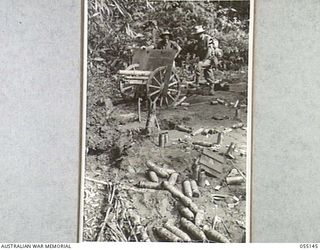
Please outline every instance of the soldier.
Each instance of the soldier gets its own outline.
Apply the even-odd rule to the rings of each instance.
[[[197,42],[195,46],[194,51],[199,60],[198,64],[196,66],[196,71],[195,69],[196,76],[195,85],[199,87],[199,79],[202,71],[203,71],[204,77],[207,82],[207,84],[211,86],[210,94],[214,95],[214,77],[212,67],[213,63],[217,64],[217,57],[222,56],[222,51],[218,47],[218,41],[210,36],[204,33],[204,30],[202,26],[195,26],[195,31],[193,34],[195,37]]]
[[[167,30],[163,32],[162,32],[160,36],[161,39],[157,45],[156,49],[173,49],[177,51],[175,55],[175,59],[177,57],[181,50],[181,48],[175,41],[171,40],[172,38],[172,34]]]

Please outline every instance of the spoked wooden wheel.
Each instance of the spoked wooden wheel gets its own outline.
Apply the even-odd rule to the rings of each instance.
[[[122,78],[119,82],[119,86],[120,92],[123,98],[123,99],[127,100],[131,100],[135,98],[136,92],[136,85],[130,84],[129,81]],[[124,70],[137,70],[139,66],[138,64],[133,64],[129,66]]]
[[[170,106],[178,100],[180,93],[180,79],[173,69],[169,77],[167,74],[167,66],[163,66],[158,68],[152,72],[148,80],[147,89],[148,97],[152,102],[154,104],[161,107],[165,105]]]

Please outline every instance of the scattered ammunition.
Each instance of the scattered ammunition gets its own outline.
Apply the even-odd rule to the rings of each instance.
[[[167,170],[160,167],[151,161],[147,161],[147,163],[146,163],[148,168],[153,171],[157,173],[157,175],[161,177],[166,178],[170,175],[169,174]]]
[[[209,228],[209,226],[205,225],[203,228],[203,230],[208,239],[215,242],[224,243],[230,243],[230,241],[223,235],[217,231],[213,229]]]
[[[165,146],[165,138],[163,133],[160,133],[159,136],[159,145],[158,143],[159,147],[164,148]]]
[[[189,234],[193,238],[196,240],[206,241],[207,240],[206,236],[203,231],[190,221],[185,218],[181,218],[181,225]]]
[[[192,177],[195,181],[199,181],[198,180],[199,175],[200,167],[199,165],[195,163],[192,167]]]
[[[164,133],[164,140],[165,144],[169,143],[169,137],[168,132],[164,132],[163,135]]]
[[[180,101],[175,102],[173,106],[176,107],[180,105],[180,104],[184,102],[184,100],[188,97],[185,96],[183,97],[179,100]]]
[[[190,106],[190,103],[184,102],[183,103],[182,101],[181,106],[187,107]]]
[[[179,213],[180,211],[181,216],[182,216],[188,219],[189,220],[193,221],[194,219],[195,218],[193,213],[189,208],[182,205],[179,205],[178,208]]]
[[[182,125],[177,125],[176,128],[178,131],[186,132],[187,133],[191,133],[192,131],[193,130]]]
[[[192,212],[196,214],[199,210],[198,206],[193,202],[191,202],[188,207]]]
[[[199,173],[198,184],[200,187],[204,187],[205,186],[206,174],[204,170],[201,170]]]
[[[241,176],[235,176],[231,177],[226,177],[226,181],[228,185],[239,185],[244,182],[244,178]]]
[[[225,155],[230,158],[233,159],[235,158],[233,155],[235,148],[235,144],[232,142],[229,146],[229,147]]]
[[[195,141],[197,142],[193,142],[193,145],[197,145],[207,147],[211,147],[212,145],[212,143],[200,141]]]
[[[183,187],[184,193],[187,197],[191,198],[192,196],[192,192],[191,185],[190,181],[187,180],[183,182]]]
[[[186,198],[191,201],[191,199],[185,196],[179,189],[172,185],[167,181],[164,181],[162,184],[163,188],[169,191],[173,196],[174,197],[179,199],[183,199]],[[189,201],[184,201],[187,202]]]
[[[200,194],[197,184],[195,180],[191,180],[190,183],[191,183],[192,195],[192,196],[197,198],[200,197]]]
[[[241,122],[238,123],[233,125],[232,126],[233,129],[241,128],[245,125]]]
[[[221,145],[223,140],[223,133],[221,132],[219,132],[217,136],[217,143],[215,144]]]
[[[203,226],[204,215],[204,211],[203,210],[199,210],[196,214],[195,219],[195,225],[199,227],[202,226]]]
[[[182,241],[181,238],[171,232],[167,229],[162,227],[154,227],[153,230],[158,237],[165,241],[174,242],[180,242]]]
[[[159,181],[157,174],[153,171],[148,171],[148,176],[150,180],[150,181],[158,183]]]
[[[179,174],[180,173],[175,173],[177,172],[173,173],[172,173],[169,178],[168,180],[169,184],[174,185],[176,184]]]
[[[187,234],[177,227],[167,222],[168,223],[164,224],[164,228],[165,228],[180,238],[185,242],[190,242],[191,240],[191,239],[188,234]]]
[[[235,114],[235,119],[240,120],[241,118],[240,117],[241,113],[241,109],[237,108]]]
[[[181,203],[190,208],[191,204],[194,204],[190,198],[184,195],[185,196],[180,197],[180,199],[178,199],[182,202]]]
[[[223,100],[218,98],[217,101],[219,104],[224,104],[226,102]]]
[[[171,173],[175,173],[177,172],[173,169],[170,169],[170,166],[164,163],[163,165],[162,163],[162,168],[163,166],[165,170],[168,174],[169,175],[173,174]]]
[[[191,211],[196,213],[198,210],[198,208],[196,204],[188,197],[183,194],[179,189],[172,185],[167,181],[165,181],[162,183],[162,187],[170,192],[173,196],[174,197],[180,200],[182,204],[189,208],[190,208]]]
[[[217,105],[218,103],[218,101],[214,100],[209,103],[212,105]]]
[[[193,136],[200,134],[204,131],[204,128],[200,128],[190,134],[192,135]]]
[[[158,189],[161,189],[161,185],[160,183],[145,181],[141,181],[136,185],[140,188]]]

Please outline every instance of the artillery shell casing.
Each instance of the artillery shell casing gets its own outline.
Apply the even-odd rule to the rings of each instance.
[[[162,187],[167,190],[172,194],[172,196],[180,200],[181,203],[187,207],[190,208],[191,211],[196,213],[198,210],[198,208],[196,204],[188,197],[183,194],[179,189],[172,185],[167,181],[165,181],[162,183]]]
[[[212,105],[216,105],[220,102],[214,100],[209,103]]]
[[[188,197],[184,195],[178,200],[180,200],[182,204],[188,207],[191,207],[189,206],[193,203],[191,199],[191,198]]]
[[[223,235],[214,229],[213,228],[209,228],[206,224],[203,228],[203,230],[208,239],[215,242],[224,243],[230,243],[230,241]]]
[[[165,144],[164,134],[160,133],[159,136],[159,147],[163,147],[162,148],[166,145]]]
[[[174,242],[181,242],[182,240],[181,238],[171,232],[167,229],[162,227],[157,227],[153,228],[153,230],[158,237],[165,241]]]
[[[234,176],[230,177],[226,177],[226,181],[228,185],[239,185],[244,182],[244,180],[242,176]]]
[[[198,187],[198,186],[195,180],[191,180],[190,182],[192,191],[192,196],[197,198],[200,197],[200,193]]]
[[[240,119],[241,111],[241,109],[237,108],[236,107],[235,113],[235,117],[236,119]]]
[[[183,102],[179,105],[187,107],[191,105],[189,104],[191,103]]]
[[[167,181],[164,181],[162,184],[163,188],[169,191],[173,196],[174,197],[184,201],[184,203],[188,203],[191,202],[191,199],[185,196],[179,189],[172,185]]]
[[[176,126],[176,129],[183,132],[190,133],[192,132],[192,130],[181,125],[177,125],[179,126]]]
[[[200,134],[204,131],[204,128],[200,128],[190,134],[192,135],[193,136]]]
[[[168,165],[164,163],[163,166],[165,168],[163,168],[168,174],[169,175],[173,174],[171,173],[176,173],[176,170],[172,169],[170,169],[169,165]]]
[[[172,173],[169,178],[168,180],[169,184],[174,185],[176,184],[179,174],[180,173],[175,173],[177,172],[173,173]]]
[[[164,169],[158,166],[154,163],[151,161],[147,161],[147,163],[146,164],[149,169],[157,173],[157,175],[161,177],[166,178],[169,176],[168,172]]]
[[[184,193],[187,197],[191,198],[192,196],[192,192],[191,185],[190,181],[187,180],[183,182],[183,187]]]
[[[157,174],[153,171],[148,171],[148,174],[150,181],[158,183],[159,181]]]
[[[232,155],[234,151],[235,147],[235,144],[232,142],[229,146],[227,151],[226,154],[228,155]]]
[[[201,226],[203,225],[204,215],[204,211],[202,210],[200,210],[196,213],[195,218],[195,225],[197,226]]]
[[[172,225],[167,222],[168,223],[164,224],[164,228],[168,229],[171,232],[180,238],[185,242],[190,242],[191,240],[191,239],[188,234],[187,234],[177,227],[173,225]]]
[[[145,181],[140,181],[137,186],[141,188],[157,189],[161,189],[161,185],[160,183]]]
[[[200,187],[204,187],[205,186],[206,174],[204,170],[201,170],[199,173],[198,184]]]
[[[185,218],[181,218],[181,226],[188,232],[190,236],[196,240],[206,241],[207,240],[206,236],[203,231],[190,221]]]
[[[180,211],[181,216],[182,216],[188,219],[188,220],[193,221],[195,217],[193,213],[189,208],[182,205],[179,205],[178,208],[179,213]]]
[[[223,140],[223,133],[221,132],[219,132],[217,136],[217,143],[215,144],[221,145]]]
[[[199,174],[200,170],[200,166],[198,164],[194,164],[192,168],[192,178],[197,181],[198,181]]]
[[[165,146],[168,142],[169,144],[169,137],[168,132],[162,133],[164,134],[164,138]]]
[[[197,145],[207,147],[211,147],[212,145],[212,143],[200,141],[196,141],[192,143],[194,144],[192,145]]]
[[[234,129],[241,128],[245,125],[241,122],[238,123],[233,125],[232,128]]]
[[[221,99],[218,98],[217,101],[218,103],[223,104],[225,103],[225,101]]]
[[[188,206],[188,207],[195,215],[199,210],[199,209],[197,205],[195,204],[197,203],[191,202]]]

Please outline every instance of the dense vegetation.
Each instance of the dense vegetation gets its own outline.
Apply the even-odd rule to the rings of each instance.
[[[130,47],[134,45],[151,45],[158,41],[160,32],[165,29],[169,29],[173,34],[173,38],[183,49],[178,61],[183,61],[192,41],[192,28],[196,25],[203,25],[207,33],[215,37],[219,42],[224,54],[219,67],[224,70],[236,70],[247,64],[248,56],[249,3],[248,1],[171,1],[126,0],[88,0],[88,65],[89,73],[95,75],[112,73],[123,67],[129,62],[130,53]]]

